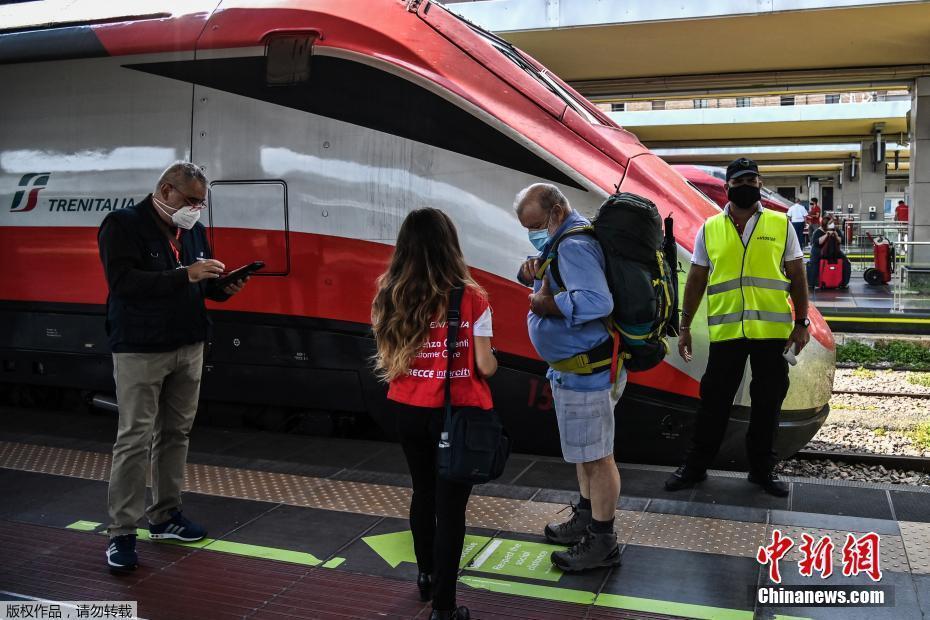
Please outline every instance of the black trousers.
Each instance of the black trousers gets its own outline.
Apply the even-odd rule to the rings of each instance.
[[[773,447],[778,427],[778,416],[789,386],[788,365],[783,355],[785,340],[760,340],[738,339],[710,344],[708,364],[700,386],[701,401],[697,414],[695,433],[686,461],[687,466],[701,472],[712,463],[724,437],[734,399],[745,370],[746,360],[749,359],[752,375],[750,386],[751,410],[750,422],[746,438],[746,449],[751,472],[755,474],[768,474],[777,462]]]
[[[443,421],[442,410],[410,406],[388,401],[396,421],[397,429],[412,479],[413,492],[410,509],[410,522],[419,572],[431,573],[433,577],[433,609],[448,610],[455,608],[455,591],[465,532],[465,513],[472,486],[450,482],[440,479],[437,474],[436,452]]]

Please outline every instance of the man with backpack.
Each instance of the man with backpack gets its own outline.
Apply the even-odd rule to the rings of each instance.
[[[517,280],[534,289],[529,296],[528,328],[530,337],[538,353],[550,366],[547,376],[550,380],[564,459],[575,464],[580,491],[579,503],[572,506],[572,516],[565,522],[546,525],[544,534],[552,543],[569,545],[568,550],[552,553],[552,562],[564,571],[578,571],[620,564],[620,552],[614,527],[614,519],[620,488],[620,476],[613,456],[614,440],[614,410],[626,382],[626,373],[621,368],[612,385],[612,359],[614,340],[605,323],[615,307],[605,274],[605,257],[597,239],[583,233],[559,239],[567,230],[591,225],[588,220],[572,209],[566,198],[555,185],[540,183],[527,187],[517,194],[514,206],[519,221],[528,231],[529,240],[541,254],[527,260],[521,267]],[[555,266],[547,257],[558,244],[558,279],[553,272]]]
[[[725,433],[733,403],[749,358],[753,377],[750,385],[751,417],[746,439],[750,469],[748,480],[777,497],[788,496],[788,488],[773,471],[777,459],[772,449],[778,425],[778,415],[789,385],[787,360],[800,352],[809,340],[808,299],[802,251],[794,229],[785,215],[762,208],[760,201],[761,179],[756,162],[741,157],[728,166],[726,176],[729,202],[723,212],[708,219],[697,235],[681,313],[679,353],[687,363],[692,359],[691,324],[706,289],[708,294],[707,315],[710,342],[707,367],[700,386],[701,400],[692,444],[684,463],[664,484],[669,491],[687,488],[706,478],[706,471],[716,455]],[[794,321],[788,301],[789,293],[794,305]]]

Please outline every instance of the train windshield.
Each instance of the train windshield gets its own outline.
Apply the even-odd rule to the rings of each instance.
[[[488,42],[504,56],[562,100],[591,124],[602,124],[599,119],[588,111],[583,103],[577,100],[575,96],[566,90],[551,77],[547,69],[539,70],[529,61],[525,58],[519,50],[507,41],[469,22],[458,16],[469,28]]]

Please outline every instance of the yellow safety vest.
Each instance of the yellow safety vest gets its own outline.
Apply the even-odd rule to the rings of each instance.
[[[735,225],[726,213],[720,213],[707,220],[704,227],[704,240],[712,268],[707,282],[709,341],[716,342],[740,338],[757,339],[787,339],[792,331],[792,316],[788,298],[790,281],[782,270],[790,223],[785,215],[768,210],[762,210],[748,243],[744,246]]]

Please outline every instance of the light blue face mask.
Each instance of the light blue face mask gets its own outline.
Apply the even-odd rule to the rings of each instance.
[[[551,216],[551,210],[545,222],[545,226],[541,229],[535,230],[528,230],[528,238],[530,242],[538,251],[542,251],[544,247],[548,244],[550,237],[548,231],[548,227]]]
[[[530,242],[538,251],[542,251],[551,238],[546,228],[541,230],[528,230],[528,238]]]

